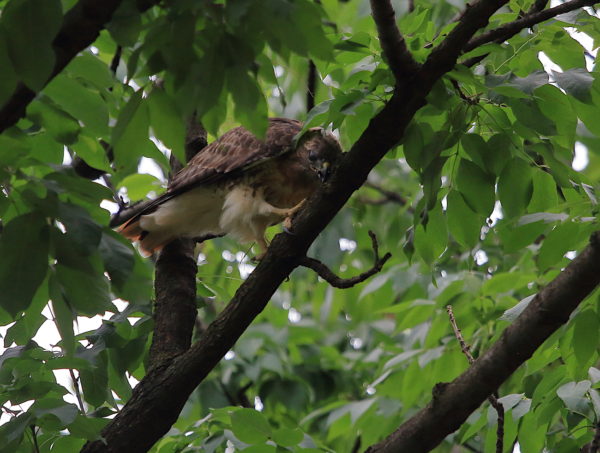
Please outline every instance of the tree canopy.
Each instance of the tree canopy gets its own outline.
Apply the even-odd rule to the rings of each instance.
[[[600,75],[594,61],[600,42],[600,21],[593,0],[549,2],[542,0],[409,1],[371,0],[0,0],[0,327],[4,347],[0,359],[0,451],[13,452],[345,452],[597,452],[600,448],[600,379],[598,291],[600,280],[600,241],[595,190],[600,176]],[[295,217],[291,232],[272,227],[269,251],[259,263],[252,261],[253,249],[225,237],[198,243],[190,239],[173,241],[154,259],[146,259],[112,228],[165,188],[169,175],[222,133],[241,124],[261,138],[270,116],[290,117],[333,130],[346,152],[329,179]],[[57,341],[43,338],[52,331]]]

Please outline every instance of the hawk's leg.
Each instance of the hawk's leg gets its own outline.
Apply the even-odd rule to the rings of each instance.
[[[291,208],[284,209],[273,207],[272,213],[280,215],[284,218],[283,223],[283,227],[284,231],[290,233],[292,225],[292,219],[295,214],[302,208],[306,201],[305,198],[296,205]]]
[[[283,227],[286,232],[289,233],[292,225],[292,218],[303,206],[306,200],[304,199],[296,205],[291,208],[278,208],[267,203],[269,214],[279,216],[283,218]],[[256,241],[261,251],[253,260],[255,261],[259,261],[266,255],[269,244],[264,235],[264,229],[262,235],[257,236]]]

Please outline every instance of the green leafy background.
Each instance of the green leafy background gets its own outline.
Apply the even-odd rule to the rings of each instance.
[[[394,254],[381,273],[351,290],[334,290],[307,269],[296,270],[233,349],[190,398],[174,428],[151,450],[155,452],[223,451],[227,445],[249,452],[351,451],[358,441],[363,448],[381,439],[428,402],[435,383],[450,381],[468,368],[445,312],[449,304],[475,356],[486,350],[540,289],[555,277],[584,245],[596,225],[597,202],[594,191],[600,176],[600,75],[583,47],[565,27],[587,35],[593,49],[600,38],[600,21],[582,10],[522,32],[504,44],[489,44],[464,56],[486,55],[475,71],[459,65],[436,85],[397,147],[373,171],[367,183],[313,244],[310,253],[344,276],[357,275],[373,263],[368,230],[376,231],[381,249]],[[0,135],[0,257],[0,323],[4,346],[0,361],[0,404],[5,408],[0,427],[0,451],[31,452],[34,431],[40,451],[74,451],[93,438],[130,396],[133,381],[143,379],[152,327],[152,264],[107,226],[115,193],[134,201],[161,193],[169,166],[164,149],[183,159],[186,119],[195,111],[212,138],[240,123],[261,137],[268,116],[288,116],[335,129],[347,150],[390,96],[394,82],[380,49],[367,1],[307,0],[173,1],[139,15],[132,0],[125,0],[99,38],[42,89],[18,124]],[[499,390],[505,410],[505,452],[518,440],[522,453],[573,452],[591,440],[600,416],[597,292]],[[19,80],[35,91],[44,87],[55,63],[51,43],[73,1],[67,0],[0,0],[0,105],[4,103]],[[205,325],[222,309],[252,268],[250,248],[224,238],[206,243],[198,260],[198,314]],[[400,28],[417,60],[423,61],[463,2],[423,1],[409,14],[405,2],[395,2]],[[461,444],[480,452],[495,452],[496,412],[484,404],[435,451],[446,452]],[[513,20],[534,2],[514,0],[491,20],[494,27]],[[75,158],[107,173],[108,178],[90,181],[78,176],[69,163]],[[309,58],[317,68],[316,106],[308,113],[305,104]],[[37,331],[55,326],[56,341],[50,344]],[[587,164],[573,168],[574,148],[587,156]],[[539,51],[555,64],[548,73],[540,61]],[[114,71],[110,67],[118,47],[123,52]],[[403,198],[387,197],[382,188]],[[102,143],[112,147],[110,160]]]

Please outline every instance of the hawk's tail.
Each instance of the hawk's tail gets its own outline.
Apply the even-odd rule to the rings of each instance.
[[[162,235],[160,231],[152,232],[143,229],[140,224],[140,219],[139,217],[127,222],[117,228],[117,232],[119,233],[133,242],[139,242],[140,251],[145,256],[150,256],[159,251],[168,243],[172,241],[174,238],[163,232]]]

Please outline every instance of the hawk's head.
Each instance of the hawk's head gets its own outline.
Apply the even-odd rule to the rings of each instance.
[[[341,155],[342,151],[340,144],[334,135],[319,127],[315,127],[308,130],[300,139],[298,143],[297,151],[303,162],[303,164],[307,166],[318,175],[319,179],[323,182],[328,178],[331,173],[332,167]]]

